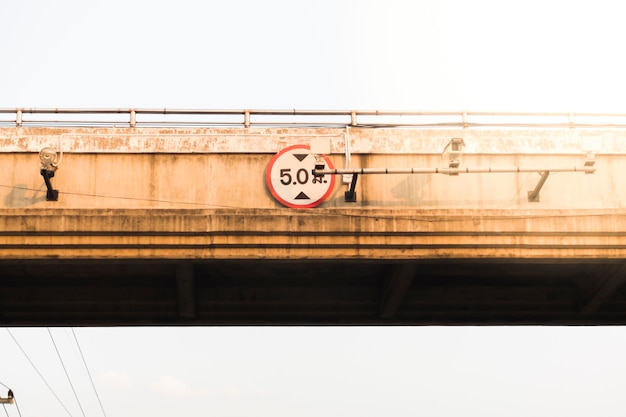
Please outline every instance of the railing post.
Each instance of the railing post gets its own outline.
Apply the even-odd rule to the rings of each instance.
[[[22,125],[22,111],[21,109],[17,109],[16,114],[16,125],[17,127],[21,127]]]
[[[136,110],[132,109],[130,111],[130,127],[132,128],[136,127]]]

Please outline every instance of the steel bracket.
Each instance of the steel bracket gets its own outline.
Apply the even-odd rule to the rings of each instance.
[[[46,201],[58,201],[58,196],[59,190],[54,190],[50,180],[54,175],[54,171],[52,170],[41,169],[40,173],[44,179],[47,188],[46,197]]]
[[[345,192],[344,197],[345,195],[345,202],[356,202],[357,198],[355,189],[358,178],[358,173],[354,173],[353,172],[349,190]]]
[[[543,171],[538,173],[542,176],[541,177],[538,182],[534,189],[532,191],[528,191],[528,201],[531,202],[538,202],[540,201],[539,194],[540,191],[547,179],[550,174],[550,171]]]

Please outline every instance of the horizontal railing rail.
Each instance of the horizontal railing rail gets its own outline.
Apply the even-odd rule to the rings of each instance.
[[[31,108],[0,109],[0,126],[9,127],[117,127],[122,128],[155,127],[319,127],[340,128],[344,127],[383,128],[401,127],[406,128],[600,128],[626,129],[626,114],[606,113],[579,113],[497,112],[443,111],[371,111],[319,110],[213,110],[191,109],[143,109],[121,108],[117,109]]]

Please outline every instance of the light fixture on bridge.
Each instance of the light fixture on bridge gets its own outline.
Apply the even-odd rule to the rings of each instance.
[[[461,138],[452,138],[445,148],[442,154],[442,159],[449,161],[449,168],[458,168],[460,164],[460,161],[464,151],[465,145],[465,141]]]
[[[47,188],[46,199],[48,201],[58,201],[58,190],[53,189],[50,179],[54,177],[55,173],[59,166],[62,158],[62,152],[58,156],[55,150],[47,146],[40,151],[39,156],[41,164],[40,169],[40,173],[44,179]]]
[[[595,167],[595,152],[590,151],[586,151],[586,160],[584,166],[590,168],[590,170],[584,173],[589,174],[595,172],[591,170],[591,169]]]

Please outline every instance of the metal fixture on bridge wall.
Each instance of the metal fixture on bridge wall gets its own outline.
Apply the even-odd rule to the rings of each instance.
[[[460,164],[460,161],[464,151],[465,143],[462,138],[453,138],[444,149],[442,155],[442,159],[449,161],[449,168],[458,168]]]
[[[587,153],[584,166],[533,168],[515,167],[459,168],[459,160],[463,151],[464,143],[462,139],[453,138],[444,150],[442,157],[449,161],[449,168],[367,168],[345,169],[326,169],[316,165],[312,172],[313,176],[321,178],[325,175],[344,175],[353,174],[349,189],[345,193],[345,202],[357,202],[355,189],[359,174],[443,174],[451,176],[456,176],[460,174],[516,173],[538,172],[541,176],[537,184],[533,190],[528,192],[528,202],[539,202],[539,193],[551,173],[572,172],[583,172],[587,174],[595,174],[595,153]]]
[[[539,202],[539,193],[545,182],[550,174],[550,170],[540,171],[539,173],[541,176],[536,186],[532,191],[528,191],[528,202]],[[586,174],[593,174],[595,171],[595,153],[590,152],[586,154],[586,160],[584,165],[583,170]]]
[[[60,164],[62,156],[62,152],[59,157],[56,152],[51,147],[46,147],[40,151],[39,156],[41,164],[40,173],[44,179],[47,188],[46,199],[48,201],[58,201],[58,190],[53,189],[51,182],[51,178],[53,178],[57,169]]]
[[[8,391],[7,398],[4,398],[0,397],[0,404],[14,404],[14,395],[12,390],[10,388]]]

